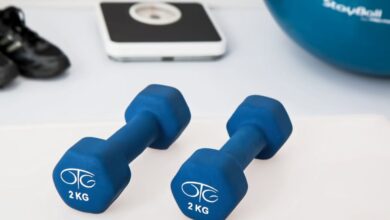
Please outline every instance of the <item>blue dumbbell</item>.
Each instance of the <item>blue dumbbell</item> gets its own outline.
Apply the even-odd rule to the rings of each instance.
[[[196,151],[182,166],[174,178],[171,184],[171,189],[177,203],[183,213],[190,218],[195,219],[210,219],[214,220],[225,219],[234,209],[246,194],[248,185],[243,171],[254,158],[261,159],[268,159],[274,156],[288,138],[292,132],[292,125],[288,115],[282,104],[276,100],[261,96],[249,96],[237,109],[227,124],[227,128],[230,138],[226,144],[219,151],[214,149],[201,149]]]
[[[128,164],[132,161],[148,147],[159,149],[167,149],[178,137],[187,126],[191,117],[190,112],[185,100],[182,95],[177,89],[170,87],[158,85],[150,85],[138,94],[128,107],[125,116],[127,124],[106,140],[90,137],[83,138],[68,150],[57,164],[53,172],[53,179],[57,190],[64,202],[71,207],[81,211],[93,213],[100,213],[106,210],[125,188],[129,182],[131,177],[131,173]]]

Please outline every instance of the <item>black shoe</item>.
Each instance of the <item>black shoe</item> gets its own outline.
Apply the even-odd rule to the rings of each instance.
[[[1,53],[0,54],[0,89],[9,83],[18,76],[19,72],[17,67],[14,63]]]
[[[54,45],[42,38],[36,33],[28,28],[26,25],[22,10],[15,7],[9,7],[3,10],[0,10],[0,51],[16,63],[22,75],[35,78],[47,78],[57,76],[66,70],[70,65],[70,61],[62,51]]]

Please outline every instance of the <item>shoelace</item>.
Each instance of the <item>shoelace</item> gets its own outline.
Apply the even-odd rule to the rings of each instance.
[[[14,30],[6,26],[0,21],[0,49],[2,52],[11,53],[14,51],[15,51],[22,47],[23,44],[22,41],[21,37],[16,35]]]
[[[14,31],[20,35],[23,39],[32,44],[33,44],[37,43],[40,39],[38,35],[33,31],[29,29],[26,25],[25,18],[23,11],[18,8],[12,6],[5,9],[0,12],[0,18],[4,24],[10,27]]]

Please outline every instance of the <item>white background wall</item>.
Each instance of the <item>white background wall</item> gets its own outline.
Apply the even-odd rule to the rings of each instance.
[[[36,5],[41,6],[56,6],[60,7],[67,6],[85,6],[92,5],[100,0],[0,0],[0,5],[7,5],[12,4],[22,6]],[[207,3],[213,7],[232,7],[230,6],[238,7],[255,6],[260,4],[262,0],[202,0]],[[196,1],[194,0],[173,0],[176,1]],[[104,0],[107,1],[114,1],[112,0]],[[139,0],[144,2],[145,0]]]

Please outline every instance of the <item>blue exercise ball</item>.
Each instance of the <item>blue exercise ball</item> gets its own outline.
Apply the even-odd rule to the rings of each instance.
[[[308,51],[318,57],[332,64],[351,71],[368,75],[390,77],[390,0],[300,0],[296,1],[292,0],[265,0],[267,6],[278,23],[287,34],[300,45]]]

